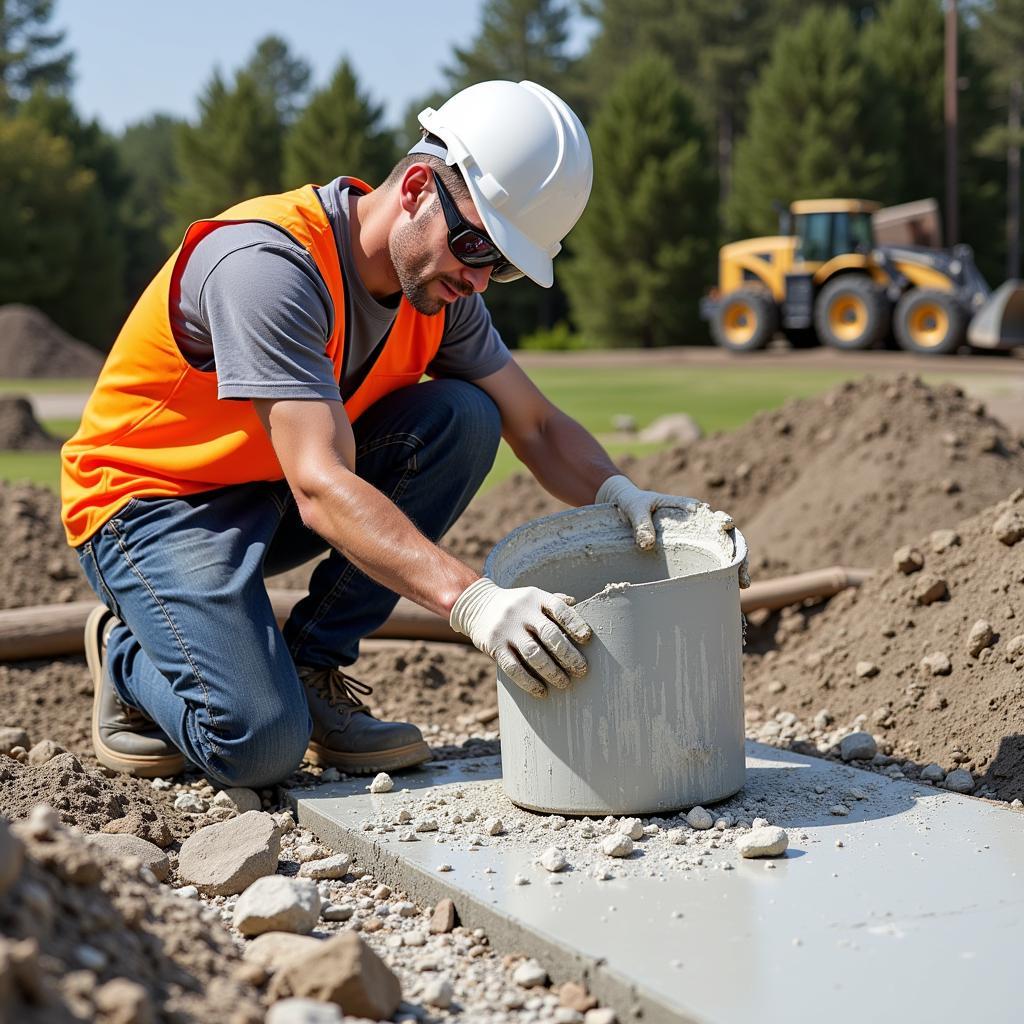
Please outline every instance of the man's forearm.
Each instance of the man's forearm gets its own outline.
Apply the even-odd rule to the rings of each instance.
[[[513,447],[517,456],[547,491],[566,503],[577,507],[592,503],[599,487],[607,478],[621,473],[596,438],[577,422],[559,410],[546,420],[542,429],[537,435]]]
[[[312,493],[299,497],[300,509],[305,523],[344,555],[370,578],[431,611],[447,617],[456,599],[479,575],[457,559],[443,551],[422,534],[397,506],[375,487],[348,471],[339,470],[338,475]]]

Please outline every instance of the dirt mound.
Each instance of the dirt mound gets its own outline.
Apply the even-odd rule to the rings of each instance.
[[[3,376],[15,378],[56,378],[93,377],[98,374],[105,357],[95,349],[69,335],[37,308],[20,304],[0,305],[0,365],[4,366]]]
[[[794,738],[816,738],[827,747],[837,739],[823,728],[832,720],[840,725],[858,720],[896,754],[923,765],[935,762],[946,769],[961,767],[976,773],[982,792],[1008,800],[1024,796],[1024,489],[1009,498],[965,521],[921,537],[914,550],[900,550],[864,587],[837,595],[818,614],[793,612],[783,617],[776,639],[778,649],[747,657],[745,672],[746,699],[756,721],[768,716],[766,739],[778,734],[781,722]],[[817,736],[806,726],[817,718]]]
[[[94,597],[83,575],[74,551],[68,547],[60,520],[59,498],[46,488],[24,483],[15,484],[0,482],[0,529],[4,534],[5,556],[0,562],[0,608],[11,608],[37,604],[70,602]]]
[[[60,448],[60,441],[49,434],[36,420],[31,404],[27,398],[20,396],[0,396],[0,450],[54,450]]]
[[[174,838],[181,839],[191,833],[191,828],[166,802],[158,806],[159,796],[150,787],[148,795],[135,780],[117,776],[108,778],[96,771],[88,771],[73,753],[62,753],[38,766],[25,765],[5,757],[0,764],[0,814],[12,819],[24,818],[33,806],[40,802],[47,803],[56,810],[65,824],[76,826],[87,832],[131,833],[162,847],[168,846]],[[174,825],[177,835],[173,835],[168,820]]]
[[[257,992],[244,979],[240,957],[216,913],[175,895],[89,844],[79,835],[49,821],[37,811],[29,821],[12,827],[0,822],[0,1020],[30,1024],[89,1020],[107,1024],[130,1021],[223,1021],[227,1024],[253,1024],[264,1019]]]
[[[845,384],[817,398],[790,401],[782,409],[758,415],[744,426],[622,465],[639,485],[667,492],[698,497],[732,513],[749,542],[755,575],[771,576],[839,563],[864,567],[883,563],[895,545],[981,509],[1005,496],[1007,479],[1024,478],[1024,449],[1019,439],[955,386],[931,387],[905,376],[886,380],[871,378]],[[506,481],[471,504],[444,542],[452,552],[476,565],[500,538],[520,523],[563,507],[529,478],[521,475]]]

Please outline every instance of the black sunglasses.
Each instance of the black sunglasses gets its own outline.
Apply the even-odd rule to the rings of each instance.
[[[506,259],[487,234],[464,219],[453,198],[436,172],[433,177],[448,230],[447,243],[452,255],[463,264],[473,268],[491,267],[491,279],[499,283],[506,283],[522,278],[525,274]]]

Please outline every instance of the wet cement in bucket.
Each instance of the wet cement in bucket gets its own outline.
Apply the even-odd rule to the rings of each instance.
[[[738,569],[746,550],[741,534],[722,530],[723,515],[702,507],[694,511],[663,510],[654,517],[659,539],[655,552],[638,551],[628,527],[611,506],[593,506],[537,520],[517,530],[496,547],[487,562],[488,573],[502,586],[533,585],[576,596],[579,610],[595,632],[583,650],[589,665],[588,675],[565,691],[551,690],[545,700],[534,699],[498,672],[504,785],[511,800],[533,810],[572,815],[658,813],[722,799],[737,791],[743,784],[743,732]]]

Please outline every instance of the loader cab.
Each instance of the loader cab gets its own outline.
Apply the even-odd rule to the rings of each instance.
[[[863,200],[806,200],[793,203],[790,208],[794,234],[797,240],[796,258],[799,263],[821,265],[837,257],[848,255],[868,256],[874,246],[874,237],[872,225],[872,213],[879,208],[879,204]]]

